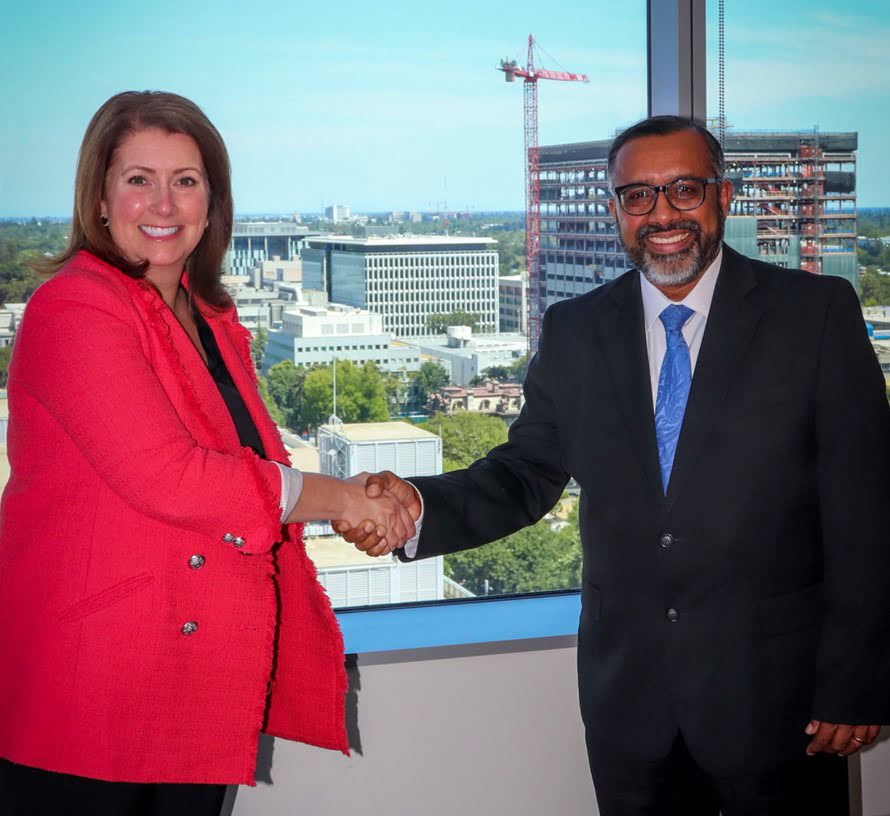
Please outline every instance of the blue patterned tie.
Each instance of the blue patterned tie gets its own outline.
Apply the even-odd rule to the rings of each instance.
[[[671,305],[663,310],[659,317],[664,326],[666,335],[666,351],[661,369],[658,383],[655,414],[655,424],[663,487],[666,494],[690,388],[692,376],[689,350],[682,333],[682,328],[694,311],[684,305]]]

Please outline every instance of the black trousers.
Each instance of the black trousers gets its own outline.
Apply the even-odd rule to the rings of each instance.
[[[31,768],[0,759],[0,815],[5,816],[219,816],[226,791],[226,785],[194,784],[153,784],[109,782]]]
[[[847,760],[830,755],[802,756],[800,761],[766,774],[736,777],[715,777],[702,772],[691,756],[682,737],[679,733],[669,753],[661,762],[645,766],[619,761],[613,762],[600,751],[594,751],[588,740],[588,753],[600,816],[719,816],[797,816],[849,816]]]

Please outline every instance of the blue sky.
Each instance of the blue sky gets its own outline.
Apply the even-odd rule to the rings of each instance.
[[[76,152],[89,117],[106,98],[119,90],[153,88],[178,91],[200,103],[223,134],[232,158],[238,212],[317,212],[322,204],[346,203],[356,210],[433,209],[444,200],[449,208],[522,209],[522,84],[508,85],[495,69],[501,56],[524,58],[529,31],[555,60],[544,65],[588,73],[591,84],[545,82],[540,86],[540,139],[542,144],[604,138],[645,114],[645,3],[641,0],[554,0],[550,3],[453,0],[447,4],[341,0],[337,3],[157,1],[148,7],[122,2],[87,4],[51,1],[18,4],[4,11],[0,49],[0,216],[69,215]],[[847,0],[841,17],[827,0],[729,2],[727,58],[728,120],[739,129],[807,128],[860,130],[860,206],[890,204],[890,166],[882,150],[890,122],[887,103],[890,86],[890,4]]]

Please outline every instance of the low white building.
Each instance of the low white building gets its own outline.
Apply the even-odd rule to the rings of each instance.
[[[436,359],[448,371],[452,385],[468,386],[473,379],[492,366],[509,366],[524,355],[527,350],[527,338],[519,333],[474,334],[469,326],[448,327],[447,334],[430,337],[406,338],[404,342],[418,349],[422,355]]]
[[[302,305],[284,310],[281,314],[280,325],[269,332],[264,361],[264,370],[284,360],[290,360],[299,366],[330,365],[333,359],[347,360],[361,366],[370,360],[382,370],[402,375],[419,370],[421,362],[419,350],[401,342],[393,340],[391,334],[384,331],[382,317],[367,311],[337,304],[325,306]]]
[[[442,556],[405,564],[388,558],[373,559],[360,552],[337,536],[311,538],[306,547],[318,570],[319,581],[325,588],[335,607],[344,607],[432,600],[471,595],[445,576]],[[318,428],[318,444],[321,473],[346,478],[367,470],[371,472],[388,469],[403,477],[433,475],[442,471],[442,441],[438,436],[405,422],[349,424],[335,423]]]

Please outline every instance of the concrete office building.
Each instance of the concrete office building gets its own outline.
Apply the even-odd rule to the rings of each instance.
[[[328,291],[329,301],[369,310],[383,317],[383,329],[398,336],[410,337],[431,335],[426,321],[430,316],[462,310],[479,316],[482,331],[493,332],[498,330],[498,255],[495,240],[488,238],[421,236],[359,239],[339,236],[308,238],[302,253],[304,287]]]
[[[499,328],[502,332],[527,334],[528,307],[527,296],[527,277],[523,275],[500,276],[498,282]]]
[[[421,354],[439,361],[449,373],[451,385],[468,386],[473,379],[492,366],[509,366],[527,352],[527,337],[518,333],[474,334],[470,327],[448,327],[447,334],[415,338],[406,338],[405,342],[419,350]]]
[[[402,375],[419,370],[421,362],[419,350],[394,340],[389,333],[383,331],[381,315],[336,304],[323,307],[304,305],[283,311],[280,326],[269,331],[264,362],[264,370],[284,360],[290,360],[299,366],[329,365],[333,359],[348,360],[358,365],[371,361],[384,371]]]
[[[235,222],[231,241],[224,262],[224,270],[226,275],[246,275],[250,269],[262,262],[277,257],[286,260],[291,260],[298,257],[303,240],[311,234],[308,228],[293,222]]]
[[[239,321],[253,333],[260,328],[268,329],[281,321],[284,310],[294,306],[294,299],[302,302],[302,294],[295,288],[288,292],[276,292],[239,284],[234,286],[227,286],[227,290],[233,299],[238,312]]]
[[[727,243],[747,255],[782,266],[803,268],[812,272],[846,277],[856,286],[855,236],[856,216],[855,177],[858,133],[821,133],[815,130],[778,133],[728,133],[725,140],[726,174],[736,189],[726,233]],[[617,238],[615,223],[607,208],[610,196],[606,168],[610,140],[540,147],[541,224],[540,287],[542,312],[554,302],[583,293],[620,275],[630,267]]]

